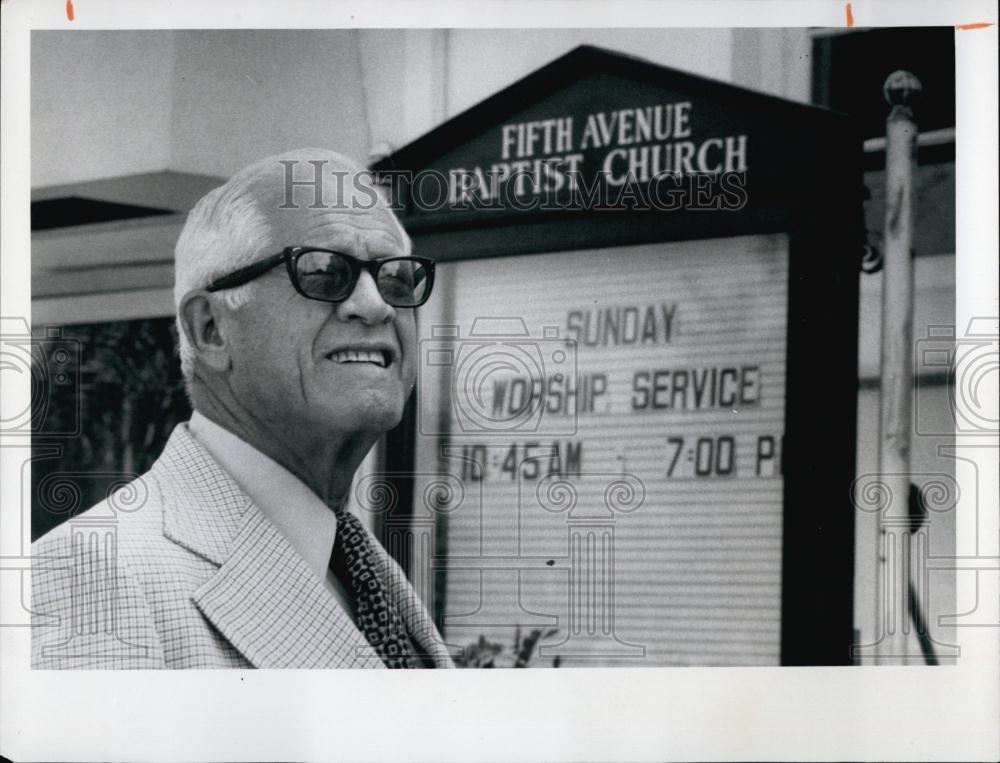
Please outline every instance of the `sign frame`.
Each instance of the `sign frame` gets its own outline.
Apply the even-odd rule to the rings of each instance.
[[[861,138],[849,116],[757,93],[591,46],[581,46],[455,117],[371,166],[374,173],[422,170],[442,156],[589,75],[608,74],[707,100],[741,115],[752,114],[771,161],[758,177],[750,165],[746,205],[737,210],[679,211],[582,209],[524,213],[516,219],[481,214],[479,220],[449,220],[445,214],[422,218],[404,209],[399,217],[413,239],[414,253],[446,261],[769,233],[787,233],[789,243],[786,366],[785,432],[782,450],[783,498],[781,665],[851,665],[854,640],[854,505],[851,493],[855,475],[858,374],[858,287],[864,235]],[[415,416],[412,399],[401,425],[387,437],[386,470],[396,475],[414,471]],[[412,511],[413,483],[397,477],[398,507]]]

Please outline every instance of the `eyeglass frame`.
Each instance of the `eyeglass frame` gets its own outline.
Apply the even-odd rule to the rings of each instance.
[[[214,292],[243,285],[261,276],[278,266],[284,260],[289,278],[296,291],[305,298],[334,304],[347,301],[356,287],[362,271],[368,271],[375,283],[380,297],[393,307],[413,308],[422,306],[429,298],[433,288],[436,262],[430,258],[419,256],[395,256],[377,259],[363,260],[341,251],[320,247],[290,246],[279,252],[214,280],[204,289],[209,292]],[[310,252],[322,252],[339,255],[345,259],[350,270],[350,287],[342,298],[332,299],[314,296],[306,293],[299,282],[296,266],[299,257]],[[426,272],[427,287],[422,298],[418,303],[410,305],[391,305],[378,287],[378,272],[385,263],[402,260],[415,262],[423,266]]]

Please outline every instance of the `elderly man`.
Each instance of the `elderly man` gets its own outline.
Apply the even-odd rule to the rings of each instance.
[[[152,469],[118,494],[38,540],[33,548],[33,665],[38,668],[377,667],[449,667],[452,661],[427,613],[400,569],[346,506],[355,471],[379,435],[398,424],[415,383],[415,310],[431,295],[435,263],[412,255],[410,241],[391,211],[340,154],[309,149],[269,158],[250,166],[200,200],[190,214],[176,248],[175,299],[182,366],[194,410],[190,422],[178,426]]]

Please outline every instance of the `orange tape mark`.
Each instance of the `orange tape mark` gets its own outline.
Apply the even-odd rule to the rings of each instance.
[[[65,9],[67,17],[69,21],[73,21],[75,17],[74,8],[72,0],[66,0]]]
[[[986,28],[994,25],[993,22],[976,22],[964,24],[956,25],[956,29],[961,30],[969,30]]]
[[[850,28],[854,26],[854,20],[852,8],[852,5],[849,1],[846,5],[846,17],[847,27]]]

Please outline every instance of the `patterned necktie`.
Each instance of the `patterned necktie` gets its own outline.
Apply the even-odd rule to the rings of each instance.
[[[377,573],[378,567],[376,556],[361,522],[347,510],[337,512],[338,526],[330,564],[330,568],[345,587],[355,595],[358,626],[388,668],[414,668],[419,666],[410,644],[405,624],[387,594],[384,586]]]

